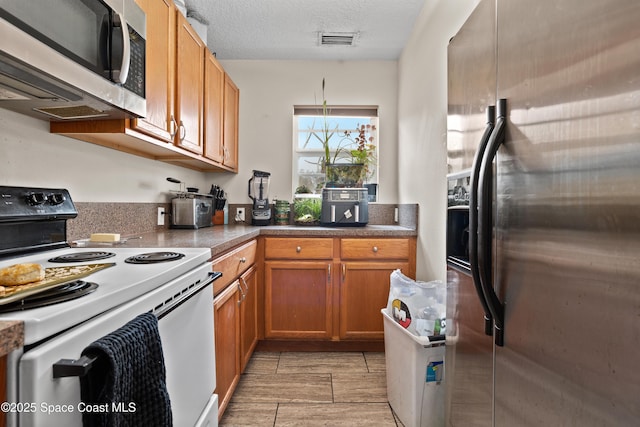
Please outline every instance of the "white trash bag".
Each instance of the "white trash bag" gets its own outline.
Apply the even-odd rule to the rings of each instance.
[[[404,275],[398,268],[390,274],[390,290],[387,308],[387,313],[399,324],[410,332],[418,336],[431,336],[444,335],[446,326],[446,285],[440,281],[432,281],[428,282],[416,281]]]

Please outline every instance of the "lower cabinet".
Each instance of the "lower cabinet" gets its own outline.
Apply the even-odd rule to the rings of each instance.
[[[257,242],[253,240],[222,255],[213,261],[213,270],[222,272],[223,276],[214,283],[214,318],[216,365],[216,391],[219,401],[218,417],[221,418],[231,398],[239,380],[241,374],[244,370],[256,346],[258,339],[258,281],[255,260]]]
[[[239,380],[240,374],[240,313],[239,306],[240,300],[239,281],[235,281],[214,298],[214,318],[216,365],[216,391],[219,401],[219,418],[229,402]]]
[[[247,365],[258,342],[258,291],[257,272],[255,267],[252,267],[241,276],[239,281],[241,297],[239,305],[240,309],[240,372],[243,373]]]
[[[343,262],[341,266],[340,295],[340,340],[350,339],[367,340],[382,340],[384,336],[383,318],[379,310],[387,305],[390,286],[390,274],[396,269],[400,269],[408,275],[409,267],[409,262]]]
[[[266,237],[265,244],[264,285],[265,339],[356,341],[383,341],[384,331],[381,309],[387,305],[390,286],[390,273],[398,268],[409,277],[415,277],[416,238],[274,238]]]
[[[331,271],[332,261],[265,261],[265,338],[329,339],[332,335],[332,283]]]

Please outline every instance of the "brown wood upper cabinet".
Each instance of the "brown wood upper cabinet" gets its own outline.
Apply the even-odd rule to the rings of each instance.
[[[50,123],[50,132],[56,133],[133,154],[201,171],[228,171],[237,172],[238,91],[186,19],[170,0],[135,0],[147,15],[146,64],[146,86],[147,116],[139,119],[67,121]],[[227,88],[229,92],[229,107],[227,108]],[[217,70],[212,67],[213,62],[218,66]]]
[[[224,159],[223,131],[224,115],[224,105],[225,73],[223,68],[218,62],[213,54],[208,52],[206,56],[205,65],[205,79],[204,86],[205,90],[204,109],[205,124],[204,133],[204,144],[205,156],[219,163],[223,163]]]
[[[174,47],[176,10],[171,0],[137,0],[138,5],[146,12],[147,29],[167,28],[167,31],[153,31],[153,37],[147,37],[146,44],[146,88],[147,114],[145,118],[132,119],[130,124],[133,129],[167,142],[172,142],[176,126],[173,112],[174,92],[174,71],[175,51]]]
[[[231,79],[228,74],[225,74],[224,83],[224,122],[223,151],[224,155],[223,164],[233,170],[237,171],[238,161],[238,128],[239,106],[239,89]]]
[[[238,125],[239,103],[239,90],[229,76],[218,62],[213,54],[207,51],[205,60],[204,111],[205,118],[204,137],[204,156],[216,162],[233,171],[237,171],[238,161]]]
[[[175,144],[197,154],[203,154],[203,126],[204,104],[204,59],[205,45],[182,13],[176,12],[177,21],[176,66],[176,86],[175,117],[177,124],[177,131],[175,137]]]

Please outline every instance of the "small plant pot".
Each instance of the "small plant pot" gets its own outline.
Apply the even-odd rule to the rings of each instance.
[[[293,204],[294,222],[297,225],[302,225],[311,226],[320,224],[321,209],[322,199],[317,195],[295,195]]]

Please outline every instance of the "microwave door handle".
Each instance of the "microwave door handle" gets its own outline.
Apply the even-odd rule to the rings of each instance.
[[[495,345],[504,346],[504,306],[496,294],[492,281],[492,242],[493,220],[492,216],[493,186],[493,162],[499,147],[505,142],[506,114],[506,99],[500,99],[498,103],[496,124],[489,140],[480,166],[478,190],[478,234],[478,263],[483,293],[495,325]]]
[[[124,84],[128,77],[131,53],[130,48],[130,42],[128,30],[128,25],[122,14],[117,14],[117,18],[114,22],[113,28],[114,30],[113,37],[117,36],[115,30],[119,21],[121,31],[119,35],[122,39],[122,47],[120,69],[118,70],[113,70],[113,78],[116,83]]]
[[[477,207],[478,193],[478,182],[480,170],[480,165],[490,137],[494,129],[495,115],[495,106],[487,106],[487,123],[474,158],[470,182],[469,213],[469,232],[468,236],[469,244],[469,258],[474,286],[482,306],[484,312],[485,330],[485,334],[489,336],[493,335],[493,319],[482,290],[481,278],[478,263],[478,241],[477,237],[478,223]]]

